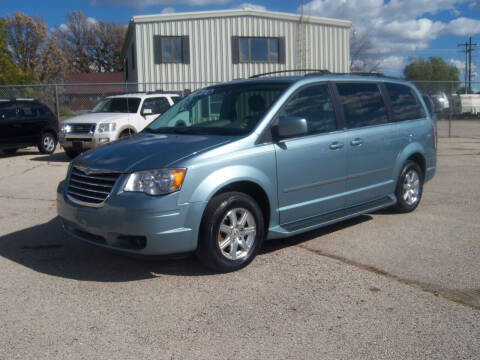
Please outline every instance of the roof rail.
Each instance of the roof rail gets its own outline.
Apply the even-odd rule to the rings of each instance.
[[[27,101],[38,102],[38,100],[33,98],[13,98],[9,100],[14,101]]]
[[[359,71],[352,71],[348,74],[352,75],[365,76],[372,76],[383,77],[387,77],[385,74],[377,72],[373,72]]]
[[[295,69],[291,70],[285,70],[275,71],[264,73],[254,75],[249,77],[250,78],[258,78],[258,77],[270,75],[282,73],[297,72],[304,72],[306,77],[307,76],[318,75],[322,75],[331,74],[331,72],[327,70],[323,69]]]

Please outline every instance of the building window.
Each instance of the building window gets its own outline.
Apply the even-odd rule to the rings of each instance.
[[[232,37],[232,53],[233,63],[249,63],[253,62],[272,63],[285,63],[285,39],[281,37]]]
[[[155,64],[168,63],[183,63],[187,64],[190,62],[189,49],[189,36],[160,36],[156,35],[154,38],[155,56]]]

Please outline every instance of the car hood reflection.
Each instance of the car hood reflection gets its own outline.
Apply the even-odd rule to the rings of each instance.
[[[98,169],[122,172],[129,172],[159,168],[170,167],[180,160],[217,147],[232,141],[234,137],[223,136],[203,135],[163,134],[147,134],[141,133],[128,138],[119,140],[101,147],[95,150],[87,152],[75,159],[73,164]]]

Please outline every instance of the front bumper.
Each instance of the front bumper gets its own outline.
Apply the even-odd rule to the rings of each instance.
[[[70,150],[76,150],[80,152],[91,149],[97,148],[105,144],[116,140],[116,134],[112,133],[93,133],[95,134],[89,133],[59,133],[59,142],[61,146],[65,149]]]
[[[190,252],[195,250],[197,246],[198,231],[205,203],[196,203],[177,205],[178,193],[175,193],[161,197],[153,197],[138,193],[112,192],[112,196],[100,207],[81,206],[71,202],[65,195],[65,182],[61,182],[57,190],[57,211],[64,228],[69,234],[87,242],[104,247],[132,253],[150,255],[158,255]]]

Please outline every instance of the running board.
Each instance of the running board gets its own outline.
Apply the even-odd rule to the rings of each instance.
[[[349,208],[318,216],[282,225],[283,228],[289,232],[295,232],[299,230],[313,227],[328,223],[334,222],[336,220],[340,221],[341,220],[373,211],[390,206],[395,204],[395,200],[387,196],[383,198]]]

